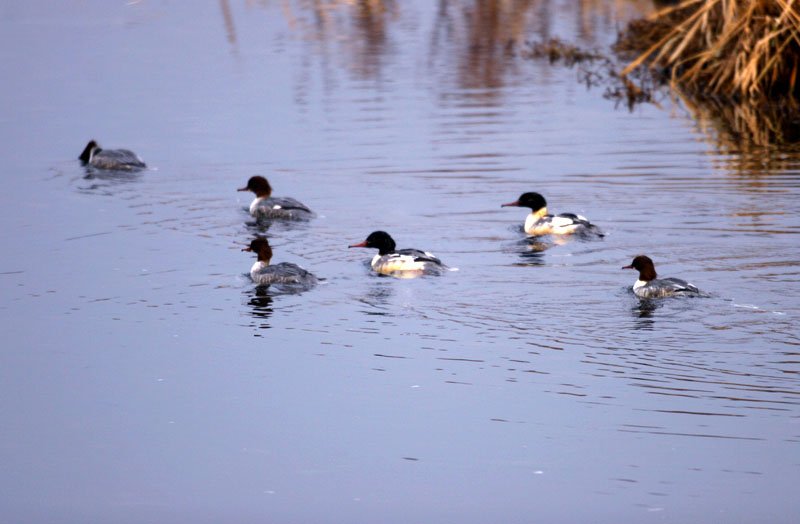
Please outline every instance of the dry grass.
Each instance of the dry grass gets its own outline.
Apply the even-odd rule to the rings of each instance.
[[[800,57],[800,0],[685,0],[677,5],[661,10],[647,20],[631,23],[618,44],[617,49],[644,51],[621,74],[627,74],[648,59],[655,65],[669,70],[673,81],[684,89],[700,94],[754,99],[766,98],[795,104],[800,91],[798,79],[798,61]]]

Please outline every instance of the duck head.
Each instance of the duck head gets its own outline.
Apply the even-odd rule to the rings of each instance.
[[[269,244],[267,238],[259,237],[251,241],[249,247],[243,248],[242,251],[253,252],[257,253],[259,261],[269,263],[273,255],[271,247]]]
[[[653,261],[647,255],[637,255],[632,261],[630,265],[624,266],[621,269],[634,269],[639,271],[639,280],[646,282],[657,279],[657,274],[655,270]]]
[[[384,255],[395,250],[396,246],[395,242],[389,234],[383,231],[375,231],[369,235],[365,241],[358,244],[349,245],[348,248],[359,247],[377,248],[380,255]]]
[[[87,164],[91,162],[92,158],[97,152],[101,151],[101,149],[95,140],[90,140],[79,157],[79,158],[83,164]]]
[[[250,178],[246,186],[238,189],[238,191],[251,191],[256,194],[257,197],[270,197],[272,189],[266,178],[257,175]]]
[[[532,212],[543,215],[546,214],[546,206],[547,206],[545,198],[541,194],[534,192],[525,192],[516,201],[500,205],[503,207],[525,207],[530,208]]]

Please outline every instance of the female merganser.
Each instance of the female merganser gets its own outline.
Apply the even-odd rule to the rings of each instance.
[[[387,275],[408,277],[424,274],[437,274],[450,269],[431,253],[415,249],[406,249],[396,250],[396,244],[389,234],[383,231],[375,231],[369,235],[364,242],[348,246],[349,248],[362,247],[376,248],[380,251],[372,259],[371,266],[374,271]]]
[[[633,286],[633,292],[638,296],[644,298],[652,298],[672,296],[701,296],[702,294],[696,286],[684,280],[675,278],[668,278],[658,279],[653,262],[650,258],[644,255],[640,255],[635,257],[630,265],[622,267],[622,269],[635,269],[639,271],[639,277]]]
[[[291,263],[283,262],[273,265],[269,264],[273,254],[267,239],[259,237],[251,241],[250,246],[241,250],[258,253],[258,261],[251,267],[250,274],[252,281],[258,285],[283,284],[294,284],[307,287],[314,286],[318,281],[317,277],[298,265]]]
[[[570,213],[564,213],[557,215],[547,214],[546,202],[543,196],[535,192],[528,192],[521,195],[517,201],[505,204],[500,207],[514,206],[531,208],[532,212],[527,216],[524,226],[524,231],[529,234],[538,236],[550,234],[559,235],[594,235],[602,237],[604,233],[596,226],[592,224],[583,216]]]
[[[119,170],[132,171],[146,168],[146,165],[140,157],[131,151],[125,149],[107,150],[101,149],[95,141],[91,140],[87,145],[79,157],[83,165],[89,165],[97,169]]]
[[[299,220],[308,219],[313,217],[313,212],[307,207],[295,199],[286,197],[282,198],[271,198],[272,189],[268,181],[263,176],[253,176],[248,181],[247,186],[238,189],[238,191],[251,191],[257,195],[249,207],[250,214],[255,217],[286,219],[291,220]]]

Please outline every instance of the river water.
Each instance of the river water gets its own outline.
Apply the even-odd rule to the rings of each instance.
[[[164,1],[40,1],[0,6],[2,201],[2,333],[0,469],[0,521],[9,523],[112,522],[599,522],[795,522],[800,510],[800,341],[796,327],[800,313],[800,156],[796,149],[730,147],[668,100],[627,110],[580,83],[577,69],[523,57],[525,42],[557,36],[588,48],[608,46],[626,18],[652,12],[649,1],[386,2],[237,1],[179,3]],[[526,210],[499,207],[527,190],[545,194],[551,211],[583,213],[608,233],[601,240],[531,245],[520,230]],[[389,231],[400,246],[431,250],[459,271],[436,278],[396,279],[370,273],[371,250],[346,248],[378,229]],[[261,293],[248,279],[254,258],[240,249],[259,233],[269,236],[277,261],[297,262],[326,280],[305,294]],[[254,173],[268,177],[277,195],[298,197],[319,215],[308,224],[258,224],[246,212],[252,195],[235,191]],[[711,297],[641,301],[629,290],[637,275],[619,268],[642,252],[652,257],[661,275],[688,278]],[[87,175],[76,158],[90,138],[139,153],[151,168],[138,174]]]

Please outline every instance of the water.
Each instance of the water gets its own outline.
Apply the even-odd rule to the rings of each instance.
[[[0,8],[3,251],[0,268],[3,345],[0,510],[3,522],[794,522],[798,513],[800,393],[797,323],[800,156],[793,148],[730,150],[677,107],[644,105],[629,113],[576,81],[577,71],[520,57],[520,41],[556,36],[590,47],[607,45],[624,17],[649,13],[648,2],[392,3],[332,3],[324,8],[299,0],[178,5],[168,2],[13,3]],[[532,189],[546,195],[552,212],[581,212],[608,232],[604,239],[530,250],[520,229],[526,211],[499,206]],[[397,280],[370,273],[371,250],[345,248],[378,228],[389,231],[400,246],[431,250],[459,271],[437,278]],[[268,234],[278,261],[299,263],[327,281],[305,294],[258,293],[246,275],[255,258],[240,249],[257,234]],[[297,197],[320,215],[309,224],[259,226],[245,212],[251,196],[234,191],[256,172],[268,177],[277,195]],[[642,252],[652,256],[661,275],[686,278],[713,296],[707,299],[640,301],[630,291],[636,273],[618,269]],[[91,137],[107,147],[129,147],[152,167],[135,175],[86,177],[76,158]]]

